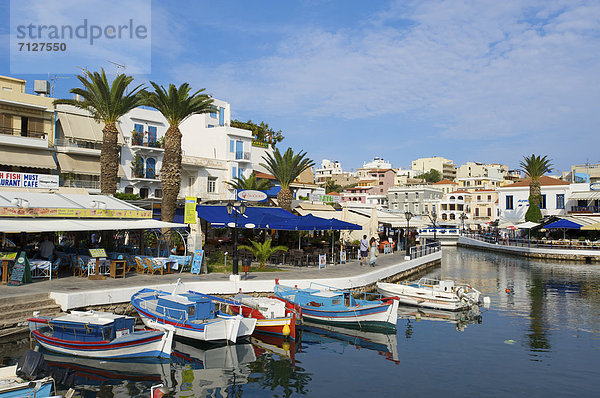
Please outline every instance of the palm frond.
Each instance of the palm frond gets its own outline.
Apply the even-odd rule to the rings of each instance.
[[[274,154],[268,153],[263,157],[264,163],[259,164],[275,177],[283,189],[288,189],[290,184],[304,171],[310,167],[314,166],[314,162],[306,156],[306,152],[301,151],[295,155],[291,148],[288,148],[283,155],[281,153],[277,147],[273,153]]]
[[[548,156],[537,156],[533,154],[529,157],[525,156],[523,160],[520,163],[521,169],[527,176],[533,180],[538,180],[540,177],[549,172],[552,171],[552,167],[551,160],[546,157]]]

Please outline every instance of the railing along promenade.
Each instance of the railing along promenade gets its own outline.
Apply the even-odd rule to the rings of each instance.
[[[591,250],[600,250],[600,242],[573,241],[569,240],[534,240],[519,238],[505,238],[492,234],[487,234],[462,232],[462,236],[488,243],[512,247],[534,248],[549,249],[554,249]]]
[[[410,258],[411,260],[415,259],[437,252],[441,251],[441,243],[438,241],[434,241],[434,242],[423,245],[416,246],[410,247]]]

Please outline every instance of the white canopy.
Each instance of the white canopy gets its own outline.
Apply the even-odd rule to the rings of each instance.
[[[170,228],[187,227],[187,224],[182,224],[165,222],[153,219],[65,219],[43,218],[0,218],[0,232],[9,233],[17,233],[22,232],[33,233],[37,232],[76,231],[122,230],[145,229]]]
[[[539,226],[540,224],[533,222],[529,221],[515,226],[519,229],[530,229]]]

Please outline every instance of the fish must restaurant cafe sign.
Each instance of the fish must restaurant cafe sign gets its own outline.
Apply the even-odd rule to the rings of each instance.
[[[24,173],[0,171],[0,187],[36,188],[41,189],[59,189],[59,176],[55,175],[50,175],[30,173]]]

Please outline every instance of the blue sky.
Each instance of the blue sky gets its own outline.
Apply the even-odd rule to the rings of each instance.
[[[599,106],[600,90],[600,3],[596,1],[362,1],[339,0],[186,2],[152,1],[152,75],[135,75],[141,83],[152,80],[162,84],[188,82],[195,88],[206,88],[208,93],[231,104],[234,118],[266,122],[286,135],[283,146],[305,151],[319,164],[322,157],[341,161],[344,169],[355,169],[376,155],[391,161],[394,167],[405,167],[418,157],[443,156],[461,164],[467,161],[504,163],[515,169],[523,156],[533,153],[549,155],[557,169],[568,169],[569,165],[600,162]],[[9,32],[8,1],[0,2],[0,73],[32,81],[47,76],[10,73],[8,52]],[[57,80],[54,96],[67,96],[75,78]],[[113,74],[117,71],[110,63],[86,66],[90,69],[104,67]],[[72,73],[80,72],[74,64]]]

